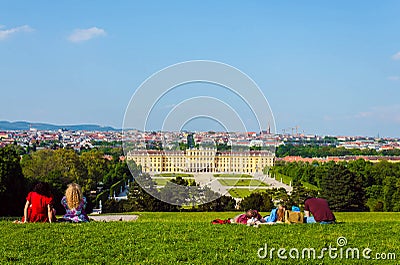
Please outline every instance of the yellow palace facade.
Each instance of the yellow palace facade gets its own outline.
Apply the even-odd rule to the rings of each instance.
[[[164,172],[168,173],[197,172],[245,173],[261,173],[266,166],[271,167],[274,163],[274,154],[267,151],[230,152],[219,152],[215,149],[188,149],[185,151],[168,151],[146,150],[140,150],[130,151],[127,155],[127,160],[133,160],[136,164],[141,165],[143,172],[154,173],[160,173]]]

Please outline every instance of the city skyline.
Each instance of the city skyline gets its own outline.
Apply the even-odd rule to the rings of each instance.
[[[125,129],[91,123],[73,124],[57,124],[36,122],[20,121],[16,121],[12,122],[8,121],[0,121],[0,133],[21,132],[32,130],[32,131],[55,132],[62,130],[62,131],[103,132],[116,132],[120,133],[132,131],[137,131],[145,133],[159,132],[176,133],[203,133],[207,132],[220,133],[255,133],[259,135],[266,134],[264,135],[288,136],[296,138],[297,137],[336,137],[341,138],[345,137],[354,138],[400,139],[400,136],[392,136],[394,137],[377,135],[345,135],[319,134],[311,132],[305,133],[299,130],[299,127],[292,127],[282,130],[284,131],[274,133],[268,129],[268,126],[261,131],[235,131],[213,130],[214,129],[206,130],[189,130],[184,129],[179,131],[169,130],[142,130],[134,128],[125,128]],[[7,128],[1,126],[7,123]],[[15,128],[11,128],[16,123]]]
[[[230,64],[250,76],[258,85],[270,104],[275,120],[277,133],[290,132],[296,127],[300,133],[323,135],[350,135],[399,137],[400,105],[397,99],[400,95],[400,36],[396,34],[400,21],[397,11],[400,6],[398,1],[351,3],[345,1],[296,3],[255,2],[242,4],[229,2],[175,3],[156,2],[134,3],[123,1],[114,4],[73,2],[41,3],[14,1],[4,1],[0,13],[0,84],[2,91],[0,102],[0,120],[39,122],[58,124],[93,124],[122,128],[125,110],[133,93],[152,74],[170,65],[189,60],[211,60]],[[230,105],[240,104],[238,100],[209,84],[184,86],[164,99],[156,111],[167,112],[187,97],[210,95],[226,99]],[[203,120],[190,126],[211,130],[219,126]]]

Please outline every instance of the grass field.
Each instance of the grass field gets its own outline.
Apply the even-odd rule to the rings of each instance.
[[[261,226],[257,228],[240,225],[211,225],[210,221],[216,218],[226,218],[235,216],[237,212],[225,213],[211,212],[213,213],[139,213],[140,217],[137,222],[94,222],[83,224],[14,224],[9,221],[0,221],[0,264],[175,264],[371,264],[398,264],[400,259],[400,213],[336,213],[339,224],[331,225],[310,224]],[[327,251],[322,259],[301,259],[293,259],[288,256],[289,249],[314,248],[319,256],[321,248],[336,247],[338,237],[345,237],[348,244],[334,252],[338,254],[340,249],[355,248],[360,249],[360,259],[330,258]],[[267,244],[268,252],[274,247],[273,258],[260,259],[256,253],[263,247]],[[377,254],[395,253],[396,260],[374,260]],[[287,250],[288,260],[284,261],[278,258],[277,251],[280,247]],[[361,252],[370,247],[371,252],[367,253],[372,259],[363,259]],[[259,252],[263,255],[263,249]]]
[[[163,177],[172,178],[181,177],[183,178],[188,177],[193,178],[194,176],[193,174],[179,173],[159,173],[161,174],[156,174],[153,176],[159,177]]]
[[[251,193],[256,192],[265,192],[266,189],[258,189],[252,190],[244,188],[231,188],[233,189],[229,189],[228,191],[231,196],[235,198],[243,198],[250,195]]]
[[[230,178],[228,177],[235,178],[253,178],[253,176],[246,174],[214,174],[214,177],[219,178]]]
[[[161,186],[165,186],[167,182],[171,180],[171,178],[159,178],[157,179],[153,179],[156,183],[157,185]]]
[[[156,183],[157,185],[161,186],[165,186],[167,182],[174,178],[171,178],[164,177],[162,178],[153,178],[153,179]],[[193,177],[185,177],[182,179],[185,179],[189,181],[189,180],[192,181],[196,179]]]
[[[224,186],[264,186],[264,187],[268,186],[267,184],[258,180],[254,179],[238,179],[240,180],[232,179],[218,179],[219,182]]]

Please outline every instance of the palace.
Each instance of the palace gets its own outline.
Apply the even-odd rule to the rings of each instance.
[[[169,151],[147,150],[137,150],[128,152],[127,156],[127,160],[133,160],[136,164],[141,165],[143,172],[154,173],[171,172],[169,173],[188,172],[216,172],[239,173],[262,173],[264,168],[273,166],[274,160],[274,153],[267,151],[229,152],[231,151],[221,152],[217,152],[217,149],[210,148],[202,149],[191,148],[184,151]]]

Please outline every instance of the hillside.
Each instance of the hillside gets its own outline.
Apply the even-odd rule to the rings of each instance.
[[[237,212],[212,212],[208,213],[138,213],[139,219],[133,222],[94,222],[79,224],[60,223],[48,224],[14,224],[9,221],[0,221],[0,233],[2,237],[0,244],[0,264],[204,264],[344,264],[376,264],[378,258],[387,260],[377,264],[397,264],[398,257],[392,256],[400,254],[399,238],[400,218],[399,213],[336,213],[339,223],[335,225],[305,224],[289,225],[281,224],[256,228],[243,225],[213,225],[209,222],[216,218],[224,218],[233,217]],[[302,249],[315,248],[315,258],[302,258]],[[284,248],[286,252],[281,254],[287,257],[285,261],[279,258],[277,252],[279,248]],[[359,258],[352,257],[355,248],[359,249]],[[269,248],[266,255],[261,260],[257,254],[265,255],[265,247]],[[327,250],[321,253],[322,248],[334,248],[331,254]],[[295,257],[296,253],[293,248],[299,250],[299,258]],[[272,260],[269,255],[272,251]],[[342,252],[342,257],[338,256]]]
[[[10,122],[8,121],[0,121],[0,130],[29,130],[30,128],[34,128],[40,130],[45,130],[56,131],[60,129],[73,130],[97,131],[109,131],[118,130],[114,128],[109,126],[103,126],[92,124],[69,125],[58,125],[43,123],[33,123],[25,121]]]

